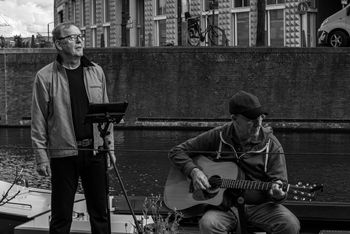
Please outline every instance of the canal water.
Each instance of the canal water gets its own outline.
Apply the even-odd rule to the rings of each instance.
[[[350,138],[348,133],[325,133],[275,132],[285,150],[289,177],[289,182],[293,184],[299,182],[324,183],[324,191],[317,197],[318,201],[350,202]],[[117,154],[117,164],[125,186],[129,195],[155,195],[162,194],[170,165],[167,156],[167,151],[175,145],[189,138],[197,135],[201,131],[155,130],[119,130],[114,132]],[[16,170],[23,168],[23,172],[31,187],[45,188],[50,189],[49,179],[36,174],[30,139],[30,128],[0,128],[0,179],[10,182],[14,179]],[[112,171],[110,175],[111,194],[121,194],[120,186]]]

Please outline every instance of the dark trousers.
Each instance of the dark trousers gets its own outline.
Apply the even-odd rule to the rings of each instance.
[[[78,179],[81,178],[91,225],[91,230],[93,234],[109,234],[108,213],[106,198],[108,182],[106,180],[106,169],[105,156],[100,154],[94,156],[91,151],[79,151],[78,156],[73,156],[61,158],[55,158],[51,160],[51,168],[52,176],[51,180],[52,186],[52,194],[51,201],[52,213],[50,225],[50,234],[69,234],[72,221],[73,206],[75,194],[78,186]]]

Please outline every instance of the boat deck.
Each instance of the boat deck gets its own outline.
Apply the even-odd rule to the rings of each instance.
[[[48,226],[50,214],[50,206],[49,202],[51,194],[50,191],[37,189],[30,189],[7,204],[0,206],[0,234],[35,234],[48,233]],[[350,234],[350,203],[328,202],[314,202],[286,201],[285,204],[300,220],[302,229],[300,234]],[[123,196],[115,196],[111,198],[111,225],[113,234],[124,233],[134,233],[133,219],[126,201]],[[83,194],[77,194],[74,210],[78,216],[73,218],[72,233],[78,234],[81,233],[90,233],[90,227]],[[198,227],[198,217],[186,217],[180,222],[179,233],[184,234],[196,234],[200,233]],[[141,196],[131,196],[129,199],[131,206],[138,219],[141,219],[145,197]],[[163,206],[160,210],[159,214],[166,216],[170,210]],[[0,191],[4,191],[10,184],[0,181]],[[148,223],[153,222],[149,218]]]

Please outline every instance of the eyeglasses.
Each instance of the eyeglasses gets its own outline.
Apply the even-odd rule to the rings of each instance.
[[[85,39],[84,35],[80,34],[72,34],[74,35],[70,35],[63,37],[57,39],[60,40],[68,39],[68,41],[75,41],[79,38],[80,40],[84,41]]]
[[[260,125],[263,119],[265,119],[266,116],[263,114],[261,115],[255,119],[250,119],[244,116],[245,115],[240,115],[244,120],[253,125]]]

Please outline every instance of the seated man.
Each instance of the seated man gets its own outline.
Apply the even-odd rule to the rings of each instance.
[[[244,91],[239,91],[230,99],[229,106],[229,111],[232,117],[232,121],[222,126],[210,130],[184,142],[172,149],[169,154],[169,158],[177,168],[187,176],[192,178],[194,188],[204,190],[210,188],[207,176],[203,172],[194,162],[192,158],[206,151],[205,156],[213,159],[232,160],[237,164],[244,174],[246,180],[272,182],[272,187],[268,192],[252,191],[246,190],[244,194],[246,204],[244,208],[245,217],[248,223],[265,231],[272,234],[294,234],[299,233],[300,225],[298,219],[284,206],[280,203],[286,199],[287,195],[281,188],[281,182],[287,182],[287,173],[285,157],[282,147],[277,139],[272,133],[271,128],[262,126],[262,120],[267,113],[264,111],[257,97]],[[204,234],[216,233],[217,234],[236,230],[238,226],[238,220],[234,212],[229,208],[225,209],[221,206],[207,209],[199,222],[200,231]],[[226,207],[232,207],[235,202],[235,191],[227,190],[225,203]]]

